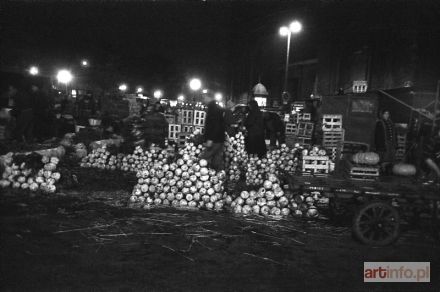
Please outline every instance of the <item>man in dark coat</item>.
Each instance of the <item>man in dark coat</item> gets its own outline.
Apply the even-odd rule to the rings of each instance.
[[[213,100],[206,96],[207,106],[207,113],[205,123],[205,132],[206,150],[202,153],[201,158],[206,159],[211,167],[216,170],[224,170],[223,159],[223,146],[225,138],[225,130],[224,115],[223,111],[217,103]]]
[[[254,100],[249,101],[249,113],[245,120],[244,124],[246,128],[247,132],[247,136],[245,142],[246,149],[249,154],[257,154],[260,158],[264,156],[267,150],[265,142],[264,131],[264,122],[262,113],[258,106],[258,103]]]
[[[12,115],[16,120],[16,126],[14,131],[13,136],[16,140],[25,142],[31,140],[33,135],[33,111],[32,106],[33,106],[31,98],[29,94],[22,90],[18,90],[13,86],[9,86],[9,97],[13,100]]]
[[[162,147],[165,145],[165,140],[168,136],[168,122],[163,114],[155,109],[156,107],[152,105],[147,107],[147,110],[143,117],[142,128],[141,130],[146,143],[148,144],[153,143]]]
[[[383,110],[380,118],[376,124],[375,137],[375,142],[376,150],[380,157],[383,171],[389,171],[389,167],[393,162],[395,157],[395,153],[397,146],[397,140],[395,128],[393,123],[390,117],[390,112],[387,110]]]

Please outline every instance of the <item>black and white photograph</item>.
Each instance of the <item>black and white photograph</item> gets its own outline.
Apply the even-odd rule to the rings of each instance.
[[[0,291],[121,291],[170,291],[431,292],[440,292],[440,0],[9,0],[0,2]]]

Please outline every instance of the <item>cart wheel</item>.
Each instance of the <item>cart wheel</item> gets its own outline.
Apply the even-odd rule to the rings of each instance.
[[[353,225],[353,230],[354,234],[362,243],[370,245],[381,246],[390,244],[398,238],[400,231],[400,217],[396,209],[386,203],[380,202],[372,202],[361,207],[355,215]]]

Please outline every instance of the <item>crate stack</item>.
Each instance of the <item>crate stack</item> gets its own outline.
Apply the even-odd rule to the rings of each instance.
[[[302,175],[326,176],[329,174],[330,166],[330,160],[328,156],[318,156],[308,155],[302,157]]]
[[[291,148],[295,143],[299,143],[301,145],[306,146],[310,146],[314,128],[314,124],[311,121],[311,113],[299,113],[292,115],[288,123],[286,123],[285,131],[286,143]]]
[[[322,140],[322,146],[328,151],[332,153],[336,153],[338,146],[344,141],[345,137],[345,131],[343,128],[342,115],[332,115],[324,114],[322,120],[322,129],[323,133]]]
[[[407,134],[405,133],[398,133],[397,136],[397,148],[396,152],[395,157],[397,160],[401,160],[404,158],[406,150],[407,142]]]

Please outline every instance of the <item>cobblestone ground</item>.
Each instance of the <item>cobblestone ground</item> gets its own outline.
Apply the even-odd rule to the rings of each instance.
[[[1,284],[4,291],[221,291],[440,291],[440,244],[431,237],[427,226],[417,230],[406,230],[395,244],[387,247],[375,248],[362,245],[352,239],[349,227],[338,225],[326,220],[310,221],[295,219],[275,221],[257,217],[245,218],[233,216],[229,213],[218,213],[203,211],[179,211],[169,208],[160,208],[148,211],[126,208],[127,199],[132,186],[132,178],[121,176],[118,183],[112,175],[90,176],[88,172],[78,171],[77,177],[80,184],[69,189],[63,188],[55,195],[33,195],[12,190],[4,191],[0,197],[1,235]],[[363,283],[363,261],[431,261],[431,283],[383,284]]]

